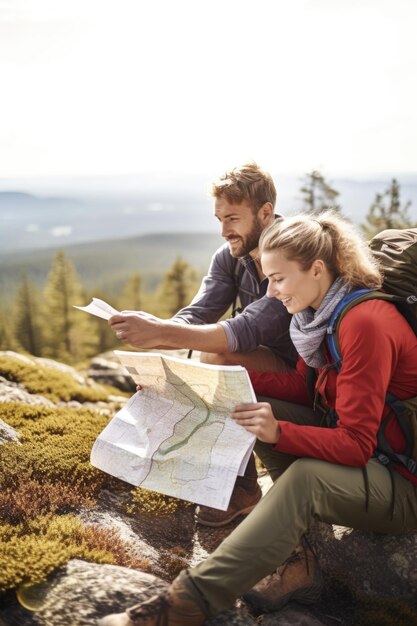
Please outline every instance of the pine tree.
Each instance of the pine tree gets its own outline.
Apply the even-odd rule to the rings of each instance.
[[[366,217],[366,222],[361,226],[363,231],[368,238],[372,238],[376,234],[381,231],[387,229],[396,229],[413,228],[417,226],[417,222],[413,221],[409,214],[409,209],[412,201],[408,201],[405,205],[401,207],[400,194],[400,185],[394,177],[391,182],[390,186],[382,193],[377,193]]]
[[[120,349],[120,341],[107,323],[103,319],[92,316],[88,316],[88,321],[94,328],[93,337],[94,335],[95,341],[94,346],[95,350],[94,354],[103,353],[116,348]],[[120,310],[120,306],[114,301],[113,297],[99,290],[96,289],[92,292],[87,292],[84,298],[84,302],[90,302],[94,296],[95,297],[103,300]]]
[[[196,289],[196,274],[193,268],[179,256],[168,271],[165,276],[159,292],[159,298],[163,305],[165,312],[170,316],[174,315],[177,311],[187,305]]]
[[[16,341],[21,348],[33,355],[38,356],[41,354],[42,344],[42,339],[40,315],[39,298],[34,286],[30,282],[24,272],[16,293],[14,311],[14,333]]]
[[[318,170],[313,170],[305,175],[305,181],[300,189],[300,190],[303,195],[303,206],[302,210],[309,213],[317,214],[327,209],[333,209],[340,212],[340,205],[336,203],[336,199],[340,195],[338,191],[333,188],[325,179],[323,175]]]
[[[71,363],[83,359],[96,353],[98,341],[97,328],[91,320],[89,316],[77,310],[72,306],[84,303],[85,297],[76,270],[71,262],[61,250],[55,255],[46,283],[44,299],[43,329],[45,340],[44,355]]]
[[[0,310],[0,350],[19,350],[19,346],[16,340],[15,341],[12,325],[12,315],[4,310]]]
[[[119,303],[119,310],[125,310],[138,311],[142,309],[141,285],[142,283],[140,274],[136,273],[133,273],[130,278],[127,282],[123,290]]]

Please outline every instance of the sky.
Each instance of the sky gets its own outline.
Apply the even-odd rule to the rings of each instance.
[[[269,171],[293,174],[319,169],[326,175],[368,176],[377,173],[417,173],[417,47],[415,43],[416,0],[204,0],[0,0],[0,178],[90,175],[99,176],[153,172],[204,173],[209,179],[228,168],[253,160]]]

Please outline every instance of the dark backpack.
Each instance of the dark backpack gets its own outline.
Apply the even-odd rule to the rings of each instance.
[[[338,331],[341,320],[352,307],[366,300],[373,299],[383,299],[394,303],[407,320],[417,336],[417,229],[394,230],[390,229],[380,233],[371,240],[369,245],[382,267],[384,274],[383,291],[363,289],[351,292],[341,300],[331,316],[327,330],[327,344],[333,361],[332,365],[338,372],[341,367],[341,357],[338,338]],[[393,462],[404,466],[417,477],[417,397],[405,400],[399,400],[387,393],[386,401],[396,417],[406,440],[406,450],[402,455],[394,452],[385,437],[385,430],[390,414],[382,421],[377,437],[376,457],[381,463],[388,465]]]
[[[384,279],[383,288],[386,293],[401,297],[396,302],[397,306],[417,335],[417,228],[400,230],[392,229],[383,231],[375,236],[369,243],[375,257],[379,260],[384,272]]]

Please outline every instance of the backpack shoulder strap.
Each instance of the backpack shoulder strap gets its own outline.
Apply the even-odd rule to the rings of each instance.
[[[239,292],[241,284],[242,276],[245,268],[238,258],[235,258],[234,271],[233,273],[236,290],[234,299],[232,305],[231,317],[234,318],[236,314],[242,312],[242,307],[238,307],[237,303],[239,296]]]
[[[399,400],[389,393],[386,396],[386,401],[395,415],[404,437],[406,443],[405,450],[401,453],[395,452],[392,448],[385,436],[385,430],[389,415],[382,422],[377,434],[377,446],[375,452],[376,458],[383,464],[387,465],[391,462],[400,464],[407,468],[409,472],[417,476],[417,461],[413,457],[416,441],[411,422],[407,415],[409,410],[408,403],[413,402],[416,398],[408,400]],[[415,407],[414,409],[414,421],[415,419]]]
[[[341,356],[338,335],[338,331],[340,324],[346,313],[359,303],[372,299],[380,299],[395,302],[401,298],[378,290],[364,289],[359,289],[351,292],[342,299],[335,308],[330,318],[327,330],[327,343],[329,350],[335,369],[339,372],[341,365]]]
[[[385,436],[385,428],[387,419],[382,423],[377,435],[377,446],[374,454],[378,461],[388,466],[392,462],[400,464],[417,477],[417,462],[415,453],[417,449],[417,398],[402,401],[387,393],[386,402],[392,410],[403,433],[406,443],[406,447],[403,453],[397,453],[392,449]],[[341,320],[351,308],[364,301],[371,299],[380,299],[395,303],[405,301],[404,297],[386,293],[378,290],[361,289],[353,291],[345,296],[339,303],[331,315],[327,330],[327,343],[331,357],[333,361],[332,366],[339,373],[342,360],[338,337],[338,331]],[[413,410],[414,420],[412,427],[408,418],[408,410]],[[414,403],[412,409],[407,407],[408,403]]]

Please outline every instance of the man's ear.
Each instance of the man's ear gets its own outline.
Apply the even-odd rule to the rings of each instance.
[[[258,211],[258,216],[261,221],[266,225],[271,221],[272,221],[274,214],[274,209],[272,203],[268,202],[267,202],[262,205]]]

